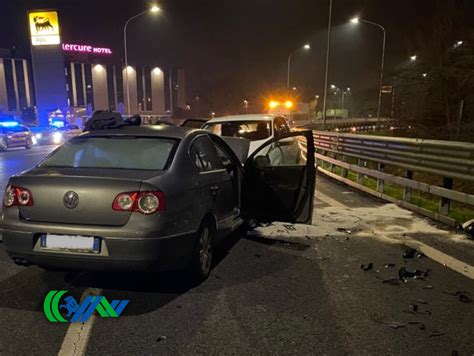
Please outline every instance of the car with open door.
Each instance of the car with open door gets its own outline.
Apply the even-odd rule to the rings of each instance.
[[[311,223],[315,175],[313,137],[311,131],[295,132],[269,141],[242,163],[224,139],[205,130],[195,130],[165,125],[151,126],[136,126],[118,122],[111,126],[91,125],[92,129],[60,146],[33,169],[10,178],[5,192],[0,224],[7,253],[18,265],[37,265],[46,268],[102,270],[107,269],[146,270],[187,268],[200,281],[209,275],[216,245],[248,220]],[[298,157],[278,156],[281,144],[288,138],[299,139],[308,149],[307,154],[298,152]],[[111,123],[107,113],[100,113],[104,117]]]

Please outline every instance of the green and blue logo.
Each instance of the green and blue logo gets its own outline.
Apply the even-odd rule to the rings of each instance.
[[[51,290],[46,296],[43,305],[43,309],[47,319],[51,322],[60,322],[64,323],[71,322],[86,322],[95,310],[102,318],[118,318],[128,304],[130,300],[113,300],[109,303],[107,299],[103,296],[96,296],[90,295],[85,298],[81,304],[78,304],[76,300],[73,296],[69,296],[63,297],[69,292],[66,290]],[[66,317],[61,313],[62,309],[66,312]]]

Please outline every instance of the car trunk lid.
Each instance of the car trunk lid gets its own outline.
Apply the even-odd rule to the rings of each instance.
[[[140,190],[142,179],[146,179],[147,173],[144,178],[139,172],[122,172],[118,170],[96,170],[88,172],[84,169],[39,169],[12,179],[11,184],[23,187],[31,191],[34,203],[32,207],[20,207],[20,214],[23,219],[34,222],[113,226],[124,226],[128,221],[132,212],[113,211],[112,205],[116,196],[120,193]],[[78,201],[76,207],[67,206],[65,196],[69,192],[77,193]]]

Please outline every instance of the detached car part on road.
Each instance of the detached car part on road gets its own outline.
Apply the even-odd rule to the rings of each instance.
[[[244,223],[246,219],[308,223],[312,221],[315,174],[313,137],[311,131],[292,133],[266,143],[246,160],[244,166],[223,139],[207,131],[161,125],[153,126],[128,126],[124,124],[112,129],[92,130],[72,139],[58,148],[36,167],[10,179],[5,193],[0,223],[7,252],[17,264],[69,269],[137,269],[142,270],[190,268],[200,280],[209,275],[213,259],[214,246]],[[280,139],[297,138],[308,146],[308,156],[304,161],[274,162],[268,152],[278,148]]]

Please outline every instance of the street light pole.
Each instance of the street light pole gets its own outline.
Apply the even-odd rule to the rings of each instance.
[[[383,44],[382,49],[381,68],[380,72],[379,93],[378,101],[377,118],[377,128],[381,127],[380,126],[380,119],[382,99],[382,91],[384,75],[385,50],[386,46],[386,32],[385,28],[381,25],[377,23],[370,21],[362,19],[356,18],[354,18],[350,21],[355,24],[361,22],[374,26],[375,26],[382,30],[383,34]]]
[[[332,11],[332,0],[329,0],[329,19],[328,23],[327,44],[326,58],[325,69],[325,86],[324,90],[323,111],[323,130],[327,129],[326,128],[326,118],[327,102],[328,80],[329,69],[330,47],[331,33]]]
[[[290,54],[288,58],[287,78],[287,88],[289,91],[290,85],[290,80],[291,62],[292,56],[298,51],[301,49],[299,48],[297,49],[291,53]],[[307,50],[311,49],[311,46],[309,44],[305,44],[303,47],[303,49]]]
[[[128,60],[127,37],[127,31],[129,23],[135,19],[142,16],[150,11],[154,13],[160,11],[159,7],[155,6],[152,6],[151,8],[140,13],[128,19],[125,24],[124,27],[123,35],[124,39],[124,50],[125,70],[126,86],[127,108],[127,114],[129,115],[131,114],[130,99],[129,78],[128,71],[129,73],[128,64]]]

